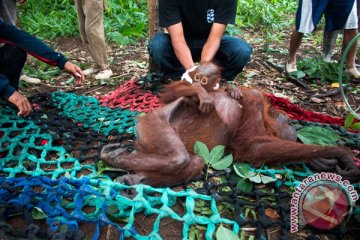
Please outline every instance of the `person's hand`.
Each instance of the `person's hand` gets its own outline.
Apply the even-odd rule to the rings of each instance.
[[[27,0],[17,0],[20,4],[24,4]]]
[[[20,92],[15,91],[8,99],[8,101],[14,104],[19,110],[18,115],[21,116],[25,117],[29,115],[32,111],[32,109],[30,104],[27,98],[19,93]]]
[[[193,79],[190,77],[189,73],[195,71],[197,67],[195,66],[191,67],[190,69],[186,70],[184,74],[182,75],[181,80],[184,81],[184,80],[192,84],[193,83]]]
[[[81,84],[85,77],[84,78],[84,74],[80,68],[76,65],[68,61],[69,62],[66,62],[63,69],[70,74],[76,79],[75,82],[77,84]]]

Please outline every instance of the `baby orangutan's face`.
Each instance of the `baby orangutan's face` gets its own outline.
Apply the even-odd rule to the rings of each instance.
[[[202,64],[196,68],[196,70],[190,73],[189,74],[192,79],[194,84],[201,84],[207,92],[214,91],[212,90],[217,90],[219,87],[219,83],[221,79],[221,72],[220,67],[212,63],[204,63],[206,64]]]

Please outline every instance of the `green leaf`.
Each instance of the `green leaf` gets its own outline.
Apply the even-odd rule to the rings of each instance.
[[[98,172],[104,172],[107,166],[103,161],[99,161],[98,164]]]
[[[193,228],[191,231],[190,229],[189,236],[189,240],[196,240],[195,235],[195,231]]]
[[[315,144],[323,146],[327,146],[336,145],[336,143],[341,137],[335,132],[331,130],[322,127],[316,126],[312,126],[310,127],[304,127],[297,131],[297,137],[305,144]]]
[[[356,123],[350,126],[350,128],[356,130],[360,130],[360,122],[359,122],[357,123]]]
[[[211,163],[215,163],[217,162],[223,157],[225,149],[225,146],[221,145],[219,145],[215,147],[210,151],[209,158],[209,162],[207,163],[213,164]]]
[[[251,182],[247,179],[243,179],[239,180],[236,186],[236,188],[245,192],[251,192],[253,188],[253,186],[254,186],[252,182]]]
[[[234,166],[233,166],[236,173],[236,174],[240,176],[240,177],[247,178],[248,174],[250,170],[250,164],[244,163],[236,163],[238,164],[234,164]]]
[[[121,172],[128,173],[128,171],[118,168],[114,168],[107,165],[102,161],[99,161],[98,164],[98,174],[102,174],[102,173],[107,171],[116,172]]]
[[[264,175],[260,175],[262,183],[266,184],[270,182],[273,182],[277,180],[278,179],[274,178]]]
[[[344,122],[344,126],[345,128],[349,128],[352,124],[355,118],[356,117],[352,114],[349,114],[346,118]]]
[[[209,151],[206,145],[203,143],[199,141],[196,141],[194,145],[194,153],[200,157],[207,163],[209,163]]]
[[[233,157],[232,154],[230,154],[226,156],[219,161],[215,163],[211,164],[211,167],[215,169],[216,170],[223,170],[230,166],[231,165],[233,161]]]
[[[257,183],[261,183],[261,179],[260,174],[257,174],[249,178],[250,181]]]
[[[219,240],[239,240],[238,236],[236,235],[230,230],[226,228],[222,225],[220,225],[216,232],[216,239]]]
[[[110,205],[108,208],[106,213],[108,218],[113,221],[118,222],[123,222],[127,223],[129,220],[128,218],[120,217],[119,210],[115,205]]]
[[[300,79],[306,76],[305,72],[300,70],[296,72],[296,77]]]
[[[46,215],[41,208],[35,207],[32,210],[32,215],[33,219],[37,220],[41,220],[46,218],[47,217]]]

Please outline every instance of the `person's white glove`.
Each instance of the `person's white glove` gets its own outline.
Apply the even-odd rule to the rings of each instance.
[[[194,66],[190,68],[191,69],[186,70],[184,74],[182,75],[181,79],[182,81],[186,81],[190,83],[191,85],[193,82],[193,81],[191,77],[190,78],[189,73],[195,70],[196,70],[197,66]]]

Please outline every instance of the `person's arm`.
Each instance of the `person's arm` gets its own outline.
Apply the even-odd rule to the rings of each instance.
[[[192,57],[191,52],[185,40],[182,23],[181,22],[176,24],[175,24],[167,28],[170,35],[171,40],[174,51],[176,56],[184,68],[187,70],[193,67],[194,63]]]
[[[194,65],[190,50],[185,40],[180,10],[177,1],[159,0],[159,26],[167,29],[170,36],[172,45],[176,56],[179,61],[183,67],[187,70],[191,69]]]
[[[221,39],[226,28],[226,24],[213,23],[210,33],[201,53],[201,58],[200,63],[205,63],[210,62],[212,61],[220,46]]]
[[[79,67],[75,68],[73,66],[71,71],[67,71],[70,69],[64,69],[65,63],[70,63],[66,57],[62,54],[55,51],[40,40],[21,30],[14,26],[4,23],[0,18],[0,42],[7,43],[18,47],[35,57],[41,61],[53,66],[57,66],[61,69],[66,71],[73,75],[77,82],[81,82],[84,78],[84,75]]]

